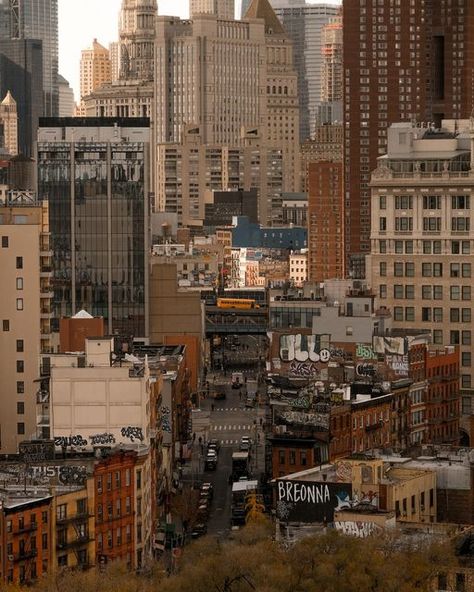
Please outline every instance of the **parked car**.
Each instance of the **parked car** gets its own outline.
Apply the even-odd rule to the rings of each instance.
[[[241,439],[239,447],[240,451],[244,451],[242,452],[248,451],[250,450],[251,444],[250,438],[246,436],[243,436]]]
[[[218,452],[220,448],[220,441],[217,439],[210,439],[208,443],[208,447],[213,447],[217,449]],[[212,485],[211,484],[207,484],[210,485],[212,488]]]
[[[204,493],[208,494],[211,500],[213,497],[213,486],[212,484],[208,482],[204,482],[201,486],[201,494]]]
[[[217,466],[217,454],[214,450],[209,450],[206,456],[205,461],[205,470],[216,470]]]
[[[207,526],[204,522],[195,524],[194,528],[192,530],[191,535],[192,539],[196,539],[206,534],[207,532]]]

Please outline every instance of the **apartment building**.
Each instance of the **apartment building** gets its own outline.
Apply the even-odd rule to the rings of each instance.
[[[463,414],[467,416],[473,412],[472,393],[474,371],[472,364],[472,273],[474,246],[474,236],[471,221],[471,195],[473,188],[472,142],[469,121],[445,121],[440,131],[428,126],[398,123],[388,129],[388,153],[378,159],[378,167],[373,173],[371,182],[372,206],[371,256],[367,259],[371,287],[376,294],[378,304],[392,310],[394,328],[415,333],[430,331],[433,344],[458,346],[460,351],[460,386],[463,391]]]

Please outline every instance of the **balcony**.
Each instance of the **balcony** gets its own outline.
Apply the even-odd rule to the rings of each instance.
[[[51,276],[52,272],[52,268],[51,266],[41,265],[40,270],[40,278],[48,278]]]
[[[84,521],[92,517],[94,515],[87,510],[86,511],[73,514],[65,516],[57,517],[56,522],[58,525],[65,524],[76,521]]]
[[[16,562],[22,561],[26,560],[31,559],[37,556],[37,549],[31,549],[27,550],[25,549],[13,555],[13,561]]]
[[[56,546],[58,550],[70,549],[77,547],[82,546],[91,542],[94,540],[90,535],[84,535],[68,541],[58,541]]]
[[[48,320],[52,318],[53,317],[53,313],[51,309],[45,308],[41,308],[40,313],[40,318],[43,319]]]
[[[21,534],[36,531],[38,527],[36,522],[32,522],[28,525],[24,525],[20,528],[19,526],[14,532],[17,534]]]

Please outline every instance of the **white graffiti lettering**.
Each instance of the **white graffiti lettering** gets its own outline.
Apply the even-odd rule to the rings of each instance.
[[[278,481],[278,501],[287,502],[305,502],[315,504],[321,504],[328,503],[330,500],[329,486],[322,484],[310,484],[298,483],[290,481]]]

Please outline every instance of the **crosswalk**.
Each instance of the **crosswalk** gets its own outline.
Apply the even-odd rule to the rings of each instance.
[[[220,441],[220,445],[223,446],[234,446],[240,443],[240,440],[236,439],[225,439]]]
[[[218,407],[220,408],[214,408],[215,413],[216,412],[255,412],[255,408],[242,408],[238,407],[228,408],[224,408]]]
[[[211,425],[210,427],[211,431],[229,431],[238,432],[242,431],[251,430],[254,426],[251,424],[220,424],[216,425]]]

